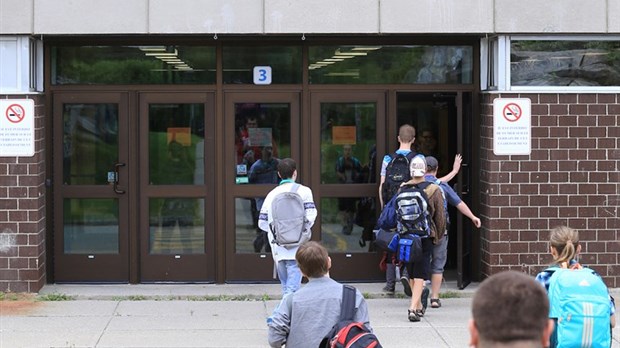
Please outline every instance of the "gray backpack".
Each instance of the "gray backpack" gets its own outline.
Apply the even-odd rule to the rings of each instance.
[[[305,211],[304,202],[300,195],[296,192],[301,185],[294,183],[290,191],[281,193],[275,196],[271,205],[271,209],[272,221],[270,227],[273,237],[273,243],[288,249],[296,247],[309,240],[311,236],[311,230],[306,228],[307,222]]]

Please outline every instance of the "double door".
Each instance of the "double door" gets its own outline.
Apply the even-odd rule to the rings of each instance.
[[[214,152],[214,138],[213,96],[206,93],[85,93],[73,92],[53,94],[53,203],[54,279],[58,282],[135,282],[170,281],[213,281],[215,277],[214,262],[213,164]]]
[[[303,94],[299,91],[286,92],[225,92],[220,106],[216,106],[214,94],[193,92],[178,93],[104,92],[93,93],[59,92],[53,94],[53,203],[54,279],[58,282],[148,282],[171,281],[202,282],[273,282],[273,262],[265,236],[257,227],[258,212],[267,193],[278,184],[277,159],[291,157],[297,161],[298,181],[312,189],[319,214],[313,228],[313,239],[322,241],[333,259],[331,276],[346,281],[381,281],[385,276],[378,267],[382,254],[373,249],[372,232],[379,210],[377,198],[383,155],[396,150],[398,126],[407,123],[416,126],[417,134],[414,151],[436,156],[440,161],[440,174],[449,172],[455,153],[463,153],[466,165],[471,158],[467,144],[471,115],[471,96],[466,93],[431,93],[384,91],[319,91]],[[451,232],[449,267],[455,270],[461,286],[465,286],[471,274],[471,228],[459,215],[453,214]],[[465,166],[453,183],[464,199],[468,200],[469,167]]]

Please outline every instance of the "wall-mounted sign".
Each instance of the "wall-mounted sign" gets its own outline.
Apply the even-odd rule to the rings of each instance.
[[[255,66],[253,70],[253,80],[254,84],[259,85],[270,85],[272,81],[272,70],[270,66]]]
[[[332,144],[337,145],[344,145],[348,144],[352,145],[356,144],[356,126],[332,126]]]
[[[34,108],[34,101],[31,99],[7,99],[5,100],[0,100],[0,157],[30,157],[34,156],[35,150]]]
[[[527,98],[496,98],[493,103],[493,151],[495,155],[529,155],[531,152],[531,100]]]

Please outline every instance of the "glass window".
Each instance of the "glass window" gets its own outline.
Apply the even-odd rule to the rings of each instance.
[[[395,46],[313,46],[309,48],[309,79],[311,84],[472,84],[473,54],[472,46],[431,46],[409,45]]]
[[[200,185],[204,183],[204,104],[149,104],[149,177],[151,185]]]
[[[512,40],[510,54],[510,73],[512,86],[620,86],[620,41],[554,41]]]
[[[54,46],[52,50],[52,64],[51,81],[55,85],[90,84],[214,84],[216,65],[215,47],[181,46]]]
[[[321,183],[330,184],[376,183],[375,171],[372,167],[376,161],[373,161],[376,150],[376,104],[368,102],[360,103],[321,103]]]
[[[108,185],[108,172],[114,170],[114,166],[118,161],[118,104],[63,104],[63,183],[71,185]]]
[[[117,199],[64,199],[63,206],[64,232],[64,248],[63,252],[66,254],[88,254],[92,253],[105,254],[118,254],[119,250],[119,208]]]
[[[339,197],[337,198],[322,198],[320,207],[321,225],[321,241],[326,248],[331,252],[346,252],[355,253],[367,252],[371,247],[362,241],[372,239],[372,230],[376,221],[376,217],[374,205],[374,198],[368,197]]]
[[[242,198],[235,198],[235,253],[271,253],[271,247],[268,241],[267,232],[261,230],[258,226],[258,217],[264,198],[257,198],[246,197]]]
[[[253,69],[256,66],[270,66],[272,70],[272,84],[299,84],[302,80],[302,50],[301,46],[223,46],[223,80],[225,84],[254,84]]]
[[[166,198],[151,198],[149,201],[149,221],[150,227],[149,246],[150,254],[199,254],[204,253],[205,242],[204,238],[205,234],[204,227],[204,199],[173,197]]]
[[[277,160],[291,156],[290,118],[290,105],[286,103],[235,103],[235,153],[236,159],[235,164],[236,184],[278,184],[277,167]]]

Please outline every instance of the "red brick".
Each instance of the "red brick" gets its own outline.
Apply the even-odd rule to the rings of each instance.
[[[612,104],[616,103],[616,95],[614,94],[599,94],[597,95],[598,101],[598,103],[603,104],[605,103]]]
[[[573,104],[577,103],[577,96],[574,94],[563,94],[559,95],[559,103],[568,104]]]
[[[590,104],[589,106],[588,104],[588,115],[603,115],[607,114],[607,106],[605,105]]]
[[[549,111],[550,115],[568,115],[568,106],[563,104],[552,104],[551,106],[550,104],[550,109]],[[560,119],[560,122],[562,122],[562,119]]]
[[[563,116],[559,117],[558,124],[559,126],[564,127],[570,127],[577,126],[577,117],[575,116],[570,116],[566,115],[568,116]]]
[[[558,103],[558,94],[541,94],[539,99],[541,104],[547,103],[550,104],[554,104]]]
[[[596,95],[594,94],[580,94],[578,97],[578,102],[583,104],[592,103],[596,103]]]
[[[549,205],[554,206],[564,206],[568,205],[568,197],[563,195],[556,195],[554,196],[550,196],[549,199]]]
[[[548,206],[549,204],[549,196],[539,195],[535,195],[537,196],[529,196],[529,202],[531,206],[541,207],[542,206]]]
[[[549,113],[549,105],[543,104],[544,105],[538,104],[532,104],[531,107],[531,111],[532,115],[542,115],[540,116],[548,115]]]
[[[546,217],[551,218],[560,216],[558,215],[559,209],[556,207],[541,207],[540,210],[540,216],[542,217]]]
[[[579,105],[575,104],[573,105],[569,105],[569,114],[572,115],[586,115],[587,113],[587,105]]]

